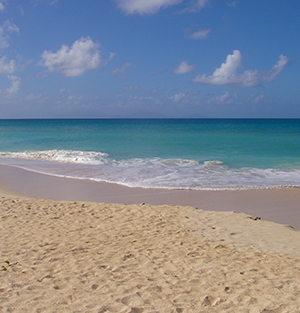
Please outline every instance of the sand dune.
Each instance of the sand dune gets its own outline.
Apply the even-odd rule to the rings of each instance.
[[[300,232],[286,226],[252,218],[248,215],[231,212],[220,212],[204,211],[189,207],[109,204],[74,202],[59,202],[26,198],[14,198],[2,197],[0,202],[1,222],[1,259],[0,312],[173,312],[300,312]]]

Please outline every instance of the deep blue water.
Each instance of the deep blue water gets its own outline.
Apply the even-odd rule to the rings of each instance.
[[[40,120],[0,120],[0,163],[13,165],[49,174],[114,182],[131,186],[169,188],[187,188],[196,189],[219,188],[267,188],[281,186],[300,186],[300,119],[82,119]]]

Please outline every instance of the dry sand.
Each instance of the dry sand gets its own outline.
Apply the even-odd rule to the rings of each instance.
[[[284,225],[257,219],[248,215],[231,212],[220,212],[204,211],[190,207],[111,204],[84,202],[59,202],[48,200],[5,196],[0,199],[1,266],[5,266],[0,270],[0,312],[142,312],[254,312],[300,312],[300,232]]]
[[[300,188],[261,190],[210,191],[180,190],[148,189],[138,188],[131,188],[115,184],[105,183],[86,180],[64,178],[41,174],[10,166],[0,165],[0,192],[3,194],[13,194],[28,197],[57,200],[72,201],[87,201],[111,203],[120,203],[133,204],[146,202],[155,205],[174,204],[184,206],[198,207],[200,209],[218,211],[235,211],[239,213],[245,213],[261,217],[262,219],[292,226],[300,231]]]

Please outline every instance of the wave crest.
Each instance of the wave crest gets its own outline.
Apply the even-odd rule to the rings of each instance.
[[[201,161],[197,160],[176,158],[172,159],[154,158],[136,158],[117,160],[102,152],[67,150],[47,150],[43,151],[0,152],[1,162],[7,162],[27,169],[49,174],[75,178],[95,180],[121,184],[132,187],[205,190],[210,189],[217,189],[272,188],[276,186],[300,187],[300,168],[295,168],[288,169],[280,168],[252,168],[248,167],[238,168],[229,167],[220,160],[213,160]]]
[[[100,152],[86,151],[62,150],[58,150],[47,150],[39,151],[29,150],[21,152],[5,152],[0,153],[0,156],[8,158],[26,159],[52,161],[65,163],[84,164],[101,164],[105,163],[105,158],[108,157],[108,154]]]

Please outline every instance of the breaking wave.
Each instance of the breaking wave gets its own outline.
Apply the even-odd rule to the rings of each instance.
[[[17,152],[0,152],[0,156],[8,158],[26,159],[37,160],[42,160],[60,162],[64,163],[85,164],[102,164],[105,160],[108,154],[99,152],[85,151],[61,150],[47,150],[41,151],[27,150],[29,151]]]
[[[216,189],[241,189],[291,187],[300,187],[300,168],[287,169],[273,168],[233,168],[219,160],[193,160],[189,159],[137,158],[117,160],[106,153],[89,151],[61,150],[45,150],[43,151],[4,152],[0,153],[1,163],[17,166],[30,170],[53,175],[83,179],[116,183],[132,187],[155,188],[182,189],[207,190]]]

